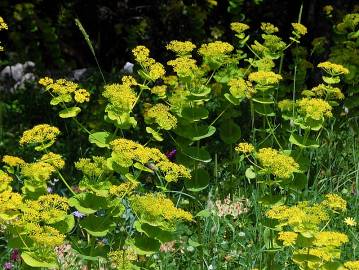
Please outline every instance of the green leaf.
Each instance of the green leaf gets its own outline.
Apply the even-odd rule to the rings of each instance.
[[[146,132],[152,135],[155,140],[158,141],[163,141],[163,138],[160,133],[156,131],[150,127],[146,127]]]
[[[280,205],[284,203],[286,197],[282,195],[264,195],[259,199],[259,203],[260,203],[266,206]]]
[[[307,138],[305,141],[305,138],[300,136],[296,134],[291,134],[290,139],[289,137],[289,142],[302,148],[318,148],[319,146],[319,144],[315,141],[311,139]]]
[[[59,265],[55,262],[57,261],[52,258],[47,258],[50,260],[46,261],[42,260],[44,259],[39,259],[37,255],[33,252],[30,252],[26,251],[21,253],[21,256],[25,264],[30,265],[28,266],[34,267],[41,268],[39,267],[48,268],[57,268],[58,266]]]
[[[233,95],[229,93],[225,93],[224,96],[228,101],[234,105],[239,105],[241,103],[242,99],[235,98]]]
[[[194,216],[199,217],[208,218],[211,214],[209,210],[207,209],[205,209],[200,211]]]
[[[109,141],[111,138],[111,134],[108,132],[96,132],[89,135],[89,139],[90,143],[95,144],[99,147],[102,148],[109,148]]]
[[[188,244],[193,247],[197,248],[198,247],[202,245],[196,241],[195,241],[190,238],[188,241]]]
[[[185,185],[188,190],[194,192],[198,192],[208,187],[210,178],[208,173],[205,169],[201,168],[199,168],[191,172],[192,176],[193,177],[189,180],[185,182]]]
[[[161,244],[158,240],[151,238],[148,237],[144,234],[137,236],[134,239],[133,247],[139,255],[149,255],[159,251],[160,246]]]
[[[208,110],[203,107],[187,107],[183,109],[181,114],[182,116],[182,117],[191,122],[200,121],[201,119],[205,119],[208,118],[209,113]]]
[[[332,77],[322,76],[323,81],[327,83],[328,84],[336,84],[340,82],[340,77],[338,76]]]
[[[133,166],[138,169],[142,171],[146,171],[147,172],[154,173],[152,172],[154,171],[149,168],[145,166],[138,162],[136,162]]]
[[[209,162],[212,160],[210,155],[209,152],[202,148],[192,147],[182,147],[181,150],[182,153],[194,160],[195,160],[203,162]]]
[[[219,128],[220,134],[221,139],[227,144],[233,144],[237,142],[240,139],[241,135],[241,130],[239,126],[232,120],[228,120],[230,121],[224,121]]]
[[[112,221],[111,216],[106,216],[100,217],[93,215],[91,215],[86,217],[82,220],[80,222],[81,227],[82,227],[90,234],[96,237],[103,237],[105,236],[112,230],[116,227],[116,224]]]
[[[53,227],[58,230],[62,233],[64,234],[68,233],[74,228],[75,224],[75,220],[73,215],[71,214],[69,215],[67,215],[65,219],[61,221],[51,225]]]
[[[99,210],[107,207],[107,202],[106,198],[94,195],[95,194],[89,193],[80,193],[82,194],[78,194],[73,197],[69,199],[69,205],[76,208],[78,211],[84,214],[90,214],[94,213]]]
[[[294,254],[292,258],[293,261],[299,264],[304,263],[310,262],[314,263],[317,262],[321,262],[322,260],[322,259],[316,256],[308,254]]]
[[[191,89],[190,94],[196,97],[202,97],[206,96],[211,92],[211,88],[210,88],[206,86],[202,85],[199,87],[197,87],[193,89]]]
[[[245,177],[246,175],[247,179],[252,179],[256,178],[256,174],[253,170],[253,166],[251,166],[247,168],[245,172]]]
[[[272,107],[268,104],[256,103],[254,106],[255,111],[259,114],[266,116],[272,117],[276,116],[276,115]]]
[[[204,138],[206,138],[211,136],[215,133],[216,129],[215,127],[211,126],[206,126],[182,125],[177,125],[179,126],[175,129],[175,133],[185,138],[190,139],[193,141],[198,141]]]
[[[258,97],[256,98],[252,98],[253,101],[261,104],[274,104],[274,102],[272,98],[262,98]]]
[[[65,95],[61,95],[57,97],[52,98],[50,102],[50,104],[54,106],[59,104],[63,102],[64,103],[71,102],[72,100],[72,98],[70,94],[63,94]]]
[[[77,116],[81,111],[82,110],[78,107],[72,107],[64,109],[59,112],[59,116],[62,118],[72,118]]]
[[[150,238],[152,238],[158,240],[162,243],[168,242],[172,240],[174,240],[175,237],[174,232],[170,231],[163,230],[160,228],[156,226],[153,226],[147,223],[142,223],[138,221],[136,221],[134,225],[134,226],[138,232],[140,232],[144,233]]]

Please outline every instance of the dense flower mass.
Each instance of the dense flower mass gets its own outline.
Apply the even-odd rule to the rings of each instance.
[[[349,241],[348,236],[342,233],[336,232],[330,232],[328,231],[326,232],[322,231],[324,232],[319,232],[316,234],[315,235],[315,239],[313,243],[316,246],[320,246],[318,247],[325,246],[331,246],[338,247],[345,243]]]
[[[15,156],[5,155],[2,160],[3,162],[9,166],[14,167],[19,166],[25,163],[25,161],[24,160],[20,158]]]
[[[240,143],[235,147],[235,151],[239,153],[248,154],[252,153],[255,149],[253,145],[249,143]]]
[[[2,17],[0,17],[0,31],[3,30],[7,30],[8,28],[8,26]]]
[[[261,148],[256,155],[264,169],[271,173],[277,177],[282,178],[288,178],[293,175],[293,173],[299,171],[299,166],[297,162],[291,157],[282,153],[281,153],[274,149],[270,148]]]
[[[57,169],[61,169],[65,166],[65,162],[62,157],[61,155],[53,153],[54,152],[50,152],[43,155],[40,160],[49,164],[53,166]]]
[[[75,91],[75,93],[74,98],[76,102],[80,103],[89,102],[90,98],[90,94],[87,90],[83,89],[79,89]]]
[[[80,170],[85,175],[89,177],[98,177],[102,175],[103,173],[107,171],[107,167],[106,160],[104,157],[98,156],[94,156],[93,155],[92,160],[88,158],[82,158],[78,160],[80,161],[75,162],[75,165],[76,169]]]
[[[226,42],[219,41],[215,41],[207,44],[203,44],[198,51],[199,54],[205,57],[216,57],[218,56],[227,54],[233,51],[234,47],[230,44]]]
[[[125,250],[121,250],[111,251],[108,255],[112,264],[118,269],[123,270],[132,268],[132,262],[136,261],[138,257],[136,253],[132,250],[131,249],[127,249]]]
[[[232,22],[230,25],[231,29],[235,32],[239,34],[240,34],[249,29],[250,28],[247,24],[236,22]]]
[[[279,31],[278,27],[277,27],[270,23],[262,22],[260,27],[262,31],[263,31],[267,34],[271,34],[275,33]]]
[[[344,267],[345,266],[347,270],[359,270],[359,260],[357,261],[349,261],[344,263]]]
[[[249,80],[258,83],[256,84],[265,85],[263,86],[278,84],[281,79],[282,81],[282,76],[273,72],[269,71],[259,71],[257,72],[253,72],[249,74],[248,78]]]
[[[306,34],[307,34],[307,28],[303,25],[300,23],[292,23],[292,26],[295,32],[302,36]]]
[[[197,72],[198,68],[196,64],[196,60],[186,56],[182,56],[184,57],[179,57],[173,60],[168,61],[167,63],[168,65],[173,67],[174,72],[176,72],[178,76],[182,77],[186,77],[192,75],[196,70]]]
[[[279,232],[279,234],[278,239],[282,241],[284,246],[289,246],[294,245],[297,239],[298,235],[297,233],[293,232]]]
[[[331,209],[335,211],[345,211],[347,206],[347,202],[337,194],[334,194],[330,193],[332,194],[328,194],[325,196],[325,200],[322,203]]]
[[[177,120],[175,116],[172,115],[169,111],[169,107],[163,104],[156,104],[148,110],[147,111],[145,115],[147,117],[154,120],[162,129],[169,130],[175,128],[177,124]]]
[[[348,74],[349,72],[349,70],[341,65],[340,64],[336,64],[328,61],[317,64],[319,68],[321,68],[329,74],[333,76],[339,75],[342,74]]]
[[[51,175],[56,171],[55,167],[48,163],[47,162],[39,161],[40,162],[30,163],[26,164],[21,167],[21,172],[25,177],[37,180],[43,182],[44,182],[50,179]]]
[[[304,98],[297,101],[297,105],[300,113],[301,114],[306,117],[309,117],[313,119],[318,120],[322,119],[324,117],[332,117],[332,108],[330,104],[326,101],[322,99],[314,98],[308,99],[310,98]]]
[[[185,55],[191,53],[196,47],[192,42],[188,41],[181,41],[173,40],[167,45],[166,46],[167,49],[172,51],[178,54],[179,55]]]
[[[115,83],[115,84],[106,85],[105,87],[105,91],[103,92],[103,96],[108,99],[111,104],[114,108],[115,110],[122,111],[127,111],[131,110],[135,102],[137,97],[133,89],[127,84],[119,84]]]
[[[255,91],[251,83],[252,82],[245,81],[244,79],[240,78],[238,79],[231,79],[228,83],[228,84],[230,88],[229,89],[232,95],[237,98],[241,98],[241,99],[246,97],[250,99],[255,92]]]
[[[20,144],[22,145],[27,144],[38,144],[42,145],[53,144],[60,133],[59,129],[56,127],[51,126],[47,124],[42,124],[35,126],[31,129],[24,132],[20,140]]]

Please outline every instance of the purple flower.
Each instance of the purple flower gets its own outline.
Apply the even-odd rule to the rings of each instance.
[[[165,154],[169,160],[170,159],[172,161],[175,159],[177,151],[176,149],[172,149],[174,150],[165,153]]]
[[[47,187],[47,191],[48,193],[52,193],[53,191],[54,190],[50,187]]]
[[[10,260],[13,261],[19,261],[21,260],[20,253],[18,249],[13,249],[10,256]]]
[[[3,269],[6,270],[11,270],[13,268],[13,264],[11,262],[7,262],[3,265]]]
[[[74,211],[72,214],[76,217],[78,218],[82,218],[86,215],[84,214],[82,214],[82,213],[78,211]]]

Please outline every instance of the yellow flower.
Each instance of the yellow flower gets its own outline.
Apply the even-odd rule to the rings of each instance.
[[[160,85],[152,87],[150,91],[154,94],[160,97],[160,98],[164,98],[166,96],[166,92],[167,86],[165,85]]]
[[[349,270],[359,270],[359,260],[355,261],[349,261],[344,263],[344,266]]]
[[[246,97],[250,99],[255,92],[255,91],[252,86],[251,82],[245,81],[244,79],[240,78],[236,79],[231,79],[228,83],[229,87],[230,86],[229,90],[234,97],[237,98],[241,98],[241,99]]]
[[[14,167],[19,166],[25,164],[25,161],[24,160],[20,158],[15,156],[5,155],[2,160],[4,163],[11,167]]]
[[[54,83],[53,79],[48,77],[44,77],[39,80],[39,84],[45,86],[45,87],[50,85]]]
[[[59,129],[56,127],[51,126],[47,124],[41,124],[35,126],[31,129],[24,132],[20,140],[20,144],[22,145],[27,144],[37,144],[42,145],[40,146],[47,145],[48,146],[53,144],[60,133]]]
[[[155,63],[149,66],[149,75],[151,78],[151,79],[155,81],[156,80],[164,76],[165,74],[165,70],[162,64],[160,63]]]
[[[3,30],[8,30],[8,26],[5,22],[3,18],[0,16],[0,31]]]
[[[185,178],[190,179],[191,175],[189,171],[185,166],[168,161],[161,161],[158,163],[155,164],[157,165],[159,169],[165,173],[165,180],[168,182],[175,182],[180,178]]]
[[[357,225],[357,223],[354,218],[350,217],[348,217],[344,219],[344,221],[348,226],[352,226],[353,227]]]
[[[330,99],[344,99],[345,96],[339,88],[328,85],[320,84],[318,86],[314,87],[309,91],[316,96],[321,97],[325,97],[325,96]]]
[[[260,27],[262,31],[263,31],[267,34],[271,34],[275,33],[279,31],[278,27],[277,27],[270,23],[262,22]]]
[[[344,211],[346,210],[347,202],[338,195],[336,194],[328,194],[324,197],[327,198],[321,203],[324,205],[335,211]]]
[[[148,110],[147,111],[145,115],[147,117],[154,120],[161,128],[166,130],[170,130],[176,127],[177,123],[177,118],[170,113],[169,112],[169,107],[163,104],[156,104]]]
[[[326,15],[330,15],[334,9],[332,5],[327,5],[323,7],[323,11],[324,11]]]
[[[276,150],[271,148],[262,148],[257,152],[257,157],[263,167],[271,173],[277,177],[282,178],[288,178],[293,175],[293,173],[299,171],[299,166],[297,162],[291,157],[287,155],[280,153]]]
[[[10,217],[17,212],[22,204],[22,198],[20,194],[12,192],[11,190],[6,190],[2,192],[0,192],[0,213],[3,215],[0,217],[0,221],[7,216]]]
[[[295,105],[295,104],[292,100],[286,99],[285,100],[279,101],[278,104],[278,108],[282,111],[292,111]]]
[[[269,71],[256,71],[258,72],[253,72],[249,74],[248,79],[257,83],[264,86],[278,84],[281,79],[282,81],[282,76],[273,72]]]
[[[150,53],[149,49],[144,46],[140,45],[141,46],[138,46],[132,50],[133,56],[134,54],[135,59],[138,63],[143,64],[147,61]]]
[[[137,188],[139,184],[139,182],[128,181],[124,183],[122,183],[119,185],[111,185],[110,190],[109,188],[109,193],[112,195],[118,196],[118,197],[122,198],[127,195],[129,195],[131,194],[133,190]]]
[[[13,180],[13,178],[7,174],[5,173],[0,170],[0,192],[2,192],[6,190],[11,190],[10,184]]]
[[[130,199],[130,204],[132,209],[136,214],[139,218],[151,224],[162,224],[165,228],[170,229],[174,227],[176,221],[181,220],[192,221],[193,217],[190,213],[181,209],[175,207],[172,201],[160,193],[150,193],[142,196],[138,195],[132,196]]]
[[[235,147],[235,151],[239,153],[247,154],[252,153],[255,149],[253,145],[248,143],[240,143]]]
[[[332,63],[328,61],[317,64],[319,65],[318,66],[318,67],[323,69],[326,72],[332,76],[336,76],[342,74],[349,74],[349,70],[341,65],[339,64]]]
[[[250,28],[247,24],[236,22],[232,22],[230,25],[231,29],[235,32],[239,34],[240,34],[249,29]]]
[[[127,75],[125,77],[124,75],[121,79],[123,85],[125,85],[130,86],[128,87],[134,86],[138,84],[135,79],[134,77]]]
[[[41,227],[42,226],[37,226],[35,230],[31,232],[30,231],[29,237],[40,246],[50,247],[54,247],[59,246],[63,243],[65,239],[65,235],[61,234],[58,230],[54,228],[49,226],[45,226]]]
[[[21,171],[22,175],[28,178],[29,178],[44,182],[50,179],[51,175],[57,170],[51,164],[41,161],[38,162],[26,164],[22,166]]]
[[[139,258],[138,257],[137,254],[131,249],[128,249],[124,250],[118,250],[109,252],[108,256],[112,264],[113,264],[117,267],[115,268],[121,270],[131,269],[132,263],[130,262],[135,261]]]
[[[302,36],[306,34],[307,32],[307,28],[303,25],[300,23],[293,23],[291,24],[294,30],[298,35]]]
[[[57,169],[59,170],[63,168],[65,166],[65,162],[62,157],[61,155],[53,153],[54,152],[50,152],[48,153],[43,155],[40,160],[49,164],[53,166]]]
[[[332,232],[326,231],[328,232],[323,231],[316,234],[315,235],[315,239],[313,243],[315,245],[320,247],[325,246],[329,246],[338,247],[349,241],[348,236],[345,234],[337,232]]]
[[[199,54],[205,57],[216,57],[230,53],[234,48],[232,45],[226,42],[219,41],[215,41],[207,44],[203,44],[198,51]]]
[[[92,177],[98,177],[102,175],[103,173],[108,171],[107,167],[107,163],[105,158],[100,156],[93,156],[92,159],[94,161],[90,161],[92,160],[88,158],[82,158],[78,160],[80,161],[75,162],[75,168],[79,170],[84,174],[87,176]]]
[[[166,49],[170,50],[174,52],[179,55],[185,55],[191,53],[196,46],[191,42],[190,41],[186,41],[182,42],[183,41],[172,40],[167,46],[166,44]]]
[[[197,72],[198,68],[196,64],[196,60],[186,56],[182,56],[184,57],[179,57],[173,60],[168,61],[167,63],[168,65],[173,67],[174,72],[176,72],[178,76],[182,77],[186,77],[192,75],[196,70]]]
[[[111,104],[113,105],[116,110],[123,111],[130,111],[135,102],[137,98],[136,94],[130,86],[126,84],[111,84],[105,86],[105,91],[103,92],[103,96],[108,99]]]
[[[298,236],[298,234],[294,232],[279,232],[279,234],[278,239],[282,241],[284,246],[290,246],[294,245]]]
[[[80,103],[89,102],[90,98],[90,94],[87,90],[83,89],[79,89],[75,91],[75,93],[74,98],[76,102]]]
[[[304,98],[297,101],[297,105],[301,114],[304,114],[305,117],[309,117],[316,120],[319,120],[324,117],[332,117],[332,111],[331,113],[332,108],[328,102],[322,99],[312,98],[313,99],[306,98]]]

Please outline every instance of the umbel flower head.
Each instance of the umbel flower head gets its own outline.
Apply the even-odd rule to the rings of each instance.
[[[246,24],[238,22],[233,22],[230,24],[230,28],[235,32],[238,34],[240,34],[249,29],[250,27]]]
[[[296,173],[299,169],[299,164],[291,157],[282,153],[281,153],[274,149],[270,148],[261,148],[256,154],[256,156],[265,170],[266,170],[270,173],[279,178],[288,178],[292,176],[295,171]]]
[[[230,93],[236,98],[241,98],[239,99],[247,98],[251,98],[255,91],[252,85],[252,83],[241,78],[237,78],[239,79],[232,79],[228,82],[229,88]]]
[[[47,124],[41,124],[35,126],[31,129],[24,132],[20,140],[20,144],[23,145],[28,144],[33,145],[37,145],[34,150],[42,150],[52,145],[55,141],[60,132],[58,128]]]
[[[235,147],[235,151],[239,153],[248,154],[252,153],[255,149],[253,145],[249,143],[240,143]]]
[[[319,68],[321,68],[330,75],[333,76],[335,76],[343,74],[349,74],[349,70],[341,65],[340,64],[336,64],[328,61],[317,64]]]
[[[51,165],[57,169],[59,170],[63,168],[65,166],[65,162],[62,157],[61,155],[53,153],[54,152],[50,152],[43,155],[40,160],[47,163]]]
[[[24,160],[20,158],[15,156],[5,155],[2,160],[3,162],[4,163],[11,167],[14,167],[19,166],[25,164],[25,161]]]
[[[283,241],[283,245],[286,246],[290,246],[294,245],[297,239],[298,235],[298,233],[287,231],[289,232],[279,232],[278,237],[279,240]]]
[[[167,46],[166,44],[166,49],[170,50],[174,52],[179,55],[186,55],[191,53],[196,47],[192,42],[188,41],[184,41],[172,40]]]
[[[216,57],[230,53],[234,48],[232,45],[226,42],[219,41],[215,41],[207,44],[203,44],[198,51],[199,54],[205,57]]]
[[[263,31],[267,34],[271,34],[275,33],[279,31],[278,27],[277,27],[270,23],[262,22],[260,27],[262,31]]]
[[[3,30],[8,30],[8,26],[5,22],[3,18],[3,17],[0,16],[0,31]]]
[[[146,111],[145,116],[146,117],[150,119],[153,119],[162,129],[169,130],[175,128],[177,124],[177,120],[176,117],[172,115],[169,111],[169,107],[163,104],[157,104],[152,107]]]
[[[307,34],[307,28],[303,25],[300,23],[293,23],[291,24],[293,28],[295,33],[299,36],[303,36],[303,35]]]
[[[314,98],[308,99],[310,98],[305,98],[298,100],[296,104],[298,106],[298,110],[300,114],[301,114],[305,117],[309,117],[316,120],[319,120],[325,117],[332,117],[332,108],[330,104],[326,101],[322,99]]]
[[[322,204],[326,206],[330,209],[334,211],[342,212],[346,211],[347,203],[345,200],[338,195],[336,194],[331,193],[325,195],[325,200],[322,201]]]
[[[172,60],[168,61],[167,63],[168,65],[173,67],[174,72],[176,72],[179,77],[187,77],[192,75],[198,70],[198,66],[196,64],[196,60],[193,59],[187,56],[182,56]]]
[[[183,220],[192,221],[192,215],[188,212],[178,208],[176,208],[171,200],[167,198],[161,193],[150,193],[145,195],[135,195],[130,198],[130,204],[132,209],[142,221],[146,222],[152,225],[161,225],[168,229],[172,229],[176,221]]]
[[[350,270],[359,270],[359,260],[355,261],[349,261],[344,263],[345,269]]]
[[[282,81],[282,76],[271,71],[256,71],[258,72],[253,72],[249,74],[248,79],[251,81],[263,86],[278,84],[281,79]]]

